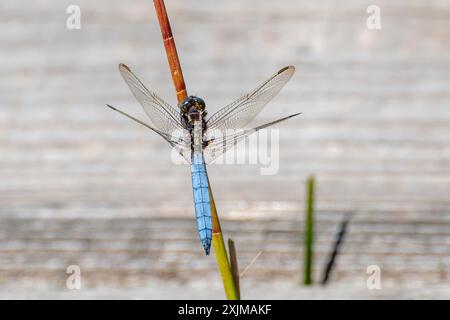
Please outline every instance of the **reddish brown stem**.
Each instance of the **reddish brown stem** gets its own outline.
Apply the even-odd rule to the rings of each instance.
[[[154,4],[158,18],[165,48],[168,61],[172,77],[176,92],[178,103],[182,101],[187,97],[187,93],[183,75],[172,32],[165,5],[163,0],[154,0]]]
[[[155,7],[160,25],[161,31],[173,81],[176,91],[177,99],[179,103],[185,99],[187,95],[185,84],[177,52],[169,21],[163,0],[154,0]],[[212,215],[213,231],[213,244],[216,254],[218,266],[221,273],[225,291],[228,299],[234,300],[239,299],[239,292],[235,283],[229,261],[221,231],[219,217],[218,217],[210,184],[208,179]]]

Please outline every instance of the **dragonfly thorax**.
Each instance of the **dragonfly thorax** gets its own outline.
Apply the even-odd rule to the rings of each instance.
[[[181,102],[181,116],[183,120],[189,126],[187,127],[192,127],[195,121],[199,120],[206,115],[205,104],[204,100],[198,97],[194,96],[190,96]]]

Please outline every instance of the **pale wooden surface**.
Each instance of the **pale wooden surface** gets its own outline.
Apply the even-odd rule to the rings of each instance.
[[[450,4],[445,1],[377,1],[382,10],[382,31],[369,31],[365,25],[367,1],[335,1],[166,1],[189,93],[202,96],[213,111],[249,90],[283,65],[294,64],[298,71],[290,83],[258,118],[261,122],[299,111],[304,115],[280,126],[280,170],[276,176],[260,176],[258,166],[211,166],[209,171],[225,233],[236,240],[240,265],[245,266],[260,249],[265,251],[246,276],[251,279],[286,278],[298,282],[301,265],[302,220],[304,181],[309,174],[315,174],[318,180],[317,253],[316,275],[318,279],[335,232],[345,212],[355,213],[333,281],[341,283],[365,282],[367,265],[380,264],[385,279],[402,288],[413,279],[422,287],[449,283],[450,251],[450,31]],[[25,287],[39,282],[64,291],[65,268],[72,263],[81,266],[87,286],[137,286],[154,277],[187,281],[202,275],[218,280],[213,258],[204,258],[195,233],[188,166],[172,166],[164,141],[103,106],[108,102],[142,118],[146,117],[117,72],[118,62],[129,64],[147,85],[171,103],[176,103],[152,1],[78,1],[82,11],[82,30],[68,31],[65,26],[67,1],[2,1],[0,7],[0,121],[0,281],[3,286]]]

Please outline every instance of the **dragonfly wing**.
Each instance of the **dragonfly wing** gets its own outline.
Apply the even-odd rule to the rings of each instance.
[[[267,80],[248,94],[243,96],[232,103],[213,114],[207,121],[207,130],[219,130],[224,131],[230,129],[236,130],[238,129],[242,129],[256,117],[257,115],[273,97],[275,97],[282,88],[289,80],[295,72],[295,68],[292,66],[288,66],[283,68],[273,75]]]
[[[187,163],[191,163],[192,158],[191,157],[192,152],[191,145],[191,136],[190,134],[187,130],[183,129],[181,130],[176,130],[172,135],[171,141],[171,145],[184,159]]]
[[[191,150],[190,135],[188,131],[184,129],[181,129],[173,131],[170,134],[159,130],[136,118],[119,109],[107,104],[108,107],[117,112],[138,123],[142,125],[156,133],[172,146],[189,164],[191,161]]]
[[[221,136],[220,134],[215,138],[209,137],[207,141],[207,145],[204,150],[205,163],[209,164],[213,162],[213,161],[230,149],[237,145],[241,141],[250,135],[260,130],[271,126],[296,116],[302,113],[297,113],[265,124],[250,129],[242,130],[238,130],[233,133]]]
[[[171,106],[154,93],[149,91],[134,73],[130,69],[129,67],[124,64],[119,64],[119,71],[133,94],[142,106],[144,110],[149,117],[154,127],[161,131],[169,134],[173,131],[179,129],[184,129],[184,128],[180,120],[180,115],[179,111]]]

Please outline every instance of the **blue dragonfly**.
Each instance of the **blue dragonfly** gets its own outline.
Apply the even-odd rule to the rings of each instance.
[[[204,100],[195,96],[190,96],[180,103],[180,108],[174,108],[154,93],[148,90],[135,74],[124,64],[119,64],[119,71],[135,97],[139,102],[152,123],[148,124],[108,104],[108,107],[133,120],[153,131],[169,143],[191,166],[192,185],[197,228],[201,243],[206,254],[209,255],[212,238],[212,222],[209,189],[209,182],[205,165],[212,162],[240,141],[251,134],[300,114],[298,113],[255,127],[248,129],[244,129],[262,110],[269,101],[277,94],[293,75],[295,70],[293,66],[284,67],[252,91],[208,117]]]

